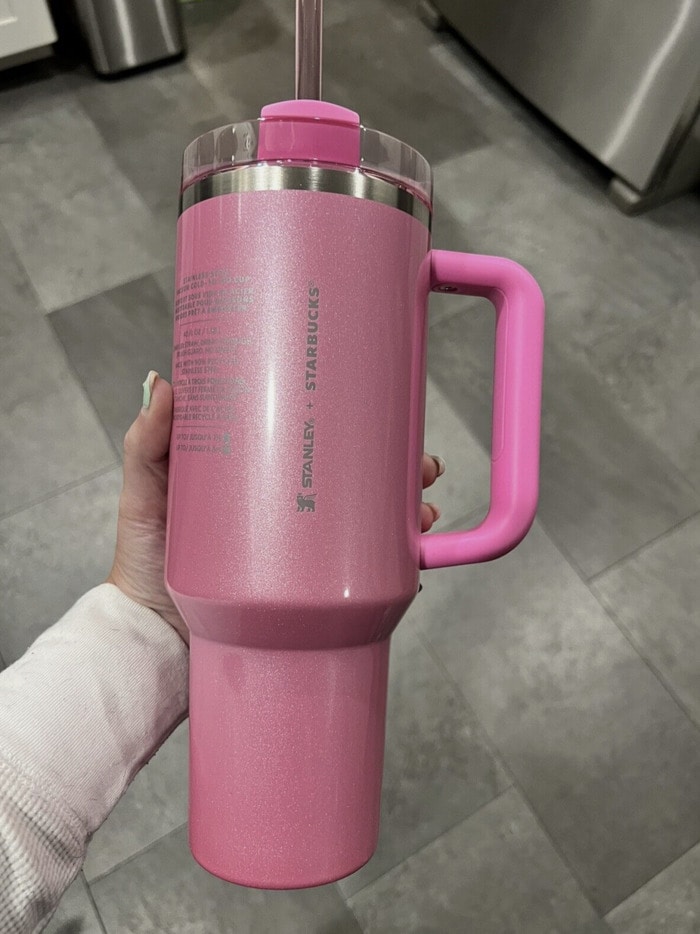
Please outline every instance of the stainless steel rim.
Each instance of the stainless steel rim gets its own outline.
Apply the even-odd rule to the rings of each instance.
[[[180,201],[180,214],[196,203],[225,194],[262,191],[301,190],[335,193],[378,202],[400,210],[414,217],[430,229],[431,216],[427,205],[408,190],[382,178],[356,170],[331,169],[317,166],[291,166],[260,163],[243,166],[211,175],[194,182],[182,193]]]

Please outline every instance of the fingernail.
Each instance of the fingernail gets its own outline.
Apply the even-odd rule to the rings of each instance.
[[[433,503],[427,503],[427,504],[433,513],[436,521],[441,517],[441,511],[438,506]]]
[[[445,473],[446,466],[444,460],[440,457],[436,455],[429,455],[433,459],[437,466],[438,470],[437,476],[440,477]]]
[[[151,370],[143,384],[143,396],[142,407],[145,411],[149,408],[155,383],[158,377],[158,372]]]

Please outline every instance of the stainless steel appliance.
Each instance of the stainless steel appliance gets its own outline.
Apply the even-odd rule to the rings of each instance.
[[[84,34],[89,46],[95,70],[101,75],[111,75],[180,56],[185,48],[184,37],[178,0],[75,0],[75,8]]]
[[[700,183],[700,0],[422,0],[423,12],[436,26],[443,18],[519,92],[614,173],[609,193],[621,208],[631,214]]]

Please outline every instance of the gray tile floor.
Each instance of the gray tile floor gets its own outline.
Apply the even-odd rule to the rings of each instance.
[[[517,99],[453,37],[429,32],[401,0],[327,1],[326,97],[360,110],[366,122],[416,144],[436,167],[435,246],[511,255],[537,274],[548,300],[541,507],[535,529],[516,552],[492,565],[424,574],[424,590],[395,636],[381,842],[372,862],[341,884],[298,893],[257,892],[226,885],[198,869],[186,847],[186,723],[143,771],[92,842],[84,873],[66,895],[51,932],[214,932],[458,934],[688,934],[700,931],[700,215],[698,196],[687,196],[637,219],[623,217],[606,201],[604,173]],[[293,0],[202,0],[184,7],[190,50],[187,60],[116,82],[98,82],[85,67],[42,66],[0,78],[0,349],[3,390],[0,405],[0,654],[8,664],[110,567],[122,436],[139,407],[142,380],[150,366],[169,374],[171,282],[179,159],[183,145],[205,128],[255,115],[264,103],[291,95],[293,59]],[[439,297],[431,308],[427,447],[445,456],[449,469],[434,497],[444,505],[443,528],[475,521],[487,499],[492,319],[484,302]]]

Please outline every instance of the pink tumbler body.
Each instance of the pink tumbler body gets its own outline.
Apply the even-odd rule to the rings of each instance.
[[[390,636],[418,590],[419,570],[496,559],[524,537],[536,512],[544,303],[538,285],[521,266],[501,258],[430,250],[431,170],[421,155],[393,138],[361,126],[356,113],[321,101],[293,101],[267,106],[260,120],[218,128],[190,143],[183,162],[183,208],[178,227],[173,375],[175,402],[170,457],[166,583],[190,630],[190,845],[197,860],[212,873],[236,883],[271,888],[306,887],[336,880],[359,868],[374,852],[378,834]],[[490,505],[486,518],[475,529],[420,535],[420,511],[428,294],[433,289],[489,297],[496,311]]]
[[[420,481],[425,375],[425,298],[418,287],[429,249],[429,230],[424,221],[393,205],[325,190],[257,190],[224,194],[190,205],[179,220],[173,370],[175,405],[171,458],[167,583],[192,632],[190,840],[194,855],[207,869],[229,880],[262,887],[297,887],[332,881],[360,867],[375,850],[378,828],[389,637],[417,592],[420,561]]]
[[[195,634],[215,641],[277,649],[350,646],[388,636],[417,591],[419,563],[419,497],[417,436],[422,429],[425,310],[415,296],[418,271],[428,249],[428,228],[405,212],[375,202],[331,193],[285,190],[223,195],[191,206],[180,218],[173,370],[175,392],[172,527],[167,580],[186,608],[186,618]]]

